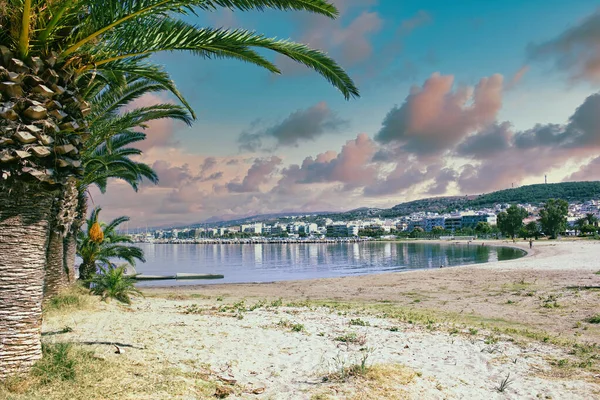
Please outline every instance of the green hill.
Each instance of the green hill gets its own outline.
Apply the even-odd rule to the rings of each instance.
[[[392,218],[408,215],[417,212],[431,212],[446,213],[468,209],[478,209],[506,203],[518,203],[523,204],[527,203],[537,205],[543,203],[552,198],[558,198],[573,202],[582,202],[593,199],[600,199],[600,181],[586,181],[584,182],[569,182],[550,184],[537,184],[518,187],[475,196],[450,196],[421,199],[399,204],[389,209],[362,208],[342,213],[337,213],[320,216],[338,220],[348,220],[371,217]]]
[[[600,198],[600,181],[586,181],[584,182],[567,182],[552,184],[539,184],[523,186],[518,188],[503,190],[481,195],[467,203],[469,207],[480,207],[489,206],[500,203],[529,203],[533,204],[542,203],[552,198],[558,198],[566,200],[570,202],[581,202]]]

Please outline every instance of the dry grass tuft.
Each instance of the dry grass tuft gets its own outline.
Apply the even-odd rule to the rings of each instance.
[[[412,398],[406,390],[406,386],[411,384],[418,375],[414,370],[399,364],[378,364],[367,367],[364,373],[358,374],[344,384],[337,384],[327,390],[321,390],[312,395],[311,400],[323,400],[343,397],[342,398],[358,400],[377,399],[387,400]]]
[[[0,399],[13,400],[60,400],[133,399],[214,398],[217,383],[204,381],[197,374],[185,373],[177,368],[167,367],[159,363],[150,365],[139,363],[121,356],[105,355],[97,356],[94,350],[99,351],[97,347],[73,345],[69,343],[44,344],[44,358],[37,363],[30,373],[8,379],[0,384]]]
[[[50,299],[44,303],[43,310],[45,315],[54,315],[67,314],[75,311],[84,310],[91,310],[98,303],[98,299],[89,294],[88,290],[78,284],[72,286]]]

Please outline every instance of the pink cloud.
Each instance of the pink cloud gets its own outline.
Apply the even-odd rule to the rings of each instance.
[[[459,87],[453,90],[454,77],[450,75],[445,76],[435,73],[426,81],[422,87],[414,87],[402,106],[393,108],[388,114],[383,122],[383,126],[376,136],[376,140],[384,144],[396,145],[405,151],[419,155],[432,155],[442,153],[449,150],[470,133],[486,126],[494,121],[502,105],[502,85],[503,77],[498,74],[481,79],[475,87]]]

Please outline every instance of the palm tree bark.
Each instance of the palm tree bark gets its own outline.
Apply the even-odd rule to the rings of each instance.
[[[0,189],[0,287],[0,379],[16,373],[25,371],[37,360],[41,358],[41,330],[44,272],[54,193],[25,185],[13,185],[9,191],[6,187]]]
[[[77,245],[75,233],[71,232],[64,238],[63,247],[63,264],[66,269],[67,276],[69,284],[73,284],[76,280],[75,275],[75,261],[76,257]]]
[[[53,231],[50,234],[47,252],[46,267],[46,271],[44,285],[44,300],[50,299],[58,294],[68,286],[68,278],[66,269],[64,263],[64,243],[63,238],[60,233]]]
[[[89,281],[97,272],[97,267],[96,263],[82,263],[79,267],[79,280],[83,282],[84,286],[89,288]]]
[[[47,299],[51,298],[67,287],[74,280],[70,278],[64,244],[66,238],[71,230],[74,221],[76,217],[78,204],[78,193],[74,179],[69,179],[62,189],[61,197],[56,205],[56,213],[53,222],[47,252],[46,275],[44,285],[44,298]]]

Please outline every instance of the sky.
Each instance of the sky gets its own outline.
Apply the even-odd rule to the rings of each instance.
[[[280,212],[342,211],[362,207],[385,207],[420,198],[447,195],[473,195],[528,184],[548,182],[600,180],[600,4],[589,0],[522,0],[449,2],[445,0],[334,0],[341,16],[335,20],[304,12],[243,12],[223,10],[187,18],[199,26],[249,29],[274,37],[302,42],[328,53],[350,74],[361,92],[360,98],[347,100],[318,74],[279,55],[264,53],[283,70],[279,76],[235,60],[209,60],[182,53],[157,54],[153,61],[163,64],[198,115],[192,127],[166,120],[157,121],[144,130],[147,135],[140,160],[151,165],[159,175],[159,184],[144,183],[137,193],[121,181],[110,182],[106,195],[91,189],[92,204],[102,206],[104,219],[126,214],[131,217],[130,227],[181,225],[213,220]],[[174,100],[164,93],[141,98],[136,106]]]

